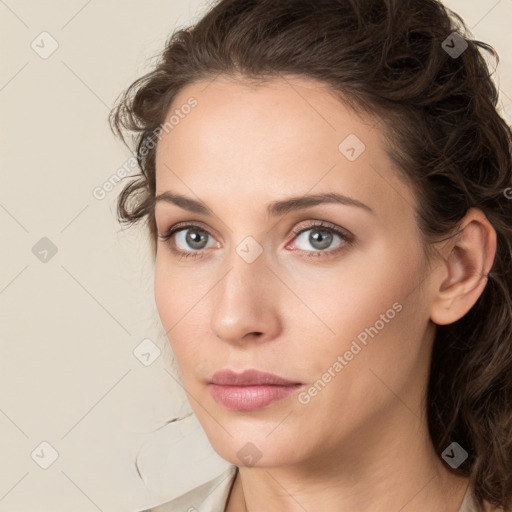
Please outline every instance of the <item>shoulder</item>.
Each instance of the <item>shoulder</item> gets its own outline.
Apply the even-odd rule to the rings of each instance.
[[[490,504],[487,500],[484,500],[483,507],[479,507],[476,500],[474,490],[473,484],[470,484],[467,490],[462,504],[458,512],[505,512],[503,508],[499,507],[495,507]]]
[[[221,474],[217,477],[197,487],[174,499],[141,512],[224,512],[225,505],[228,497],[238,469],[236,465],[231,465]]]

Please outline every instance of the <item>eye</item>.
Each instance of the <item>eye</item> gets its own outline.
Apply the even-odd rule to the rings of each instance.
[[[196,225],[190,224],[186,225],[178,225],[173,227],[164,235],[158,235],[159,238],[165,242],[174,237],[172,244],[169,244],[172,252],[184,258],[194,258],[202,256],[202,250],[208,248],[207,241],[211,235],[205,230]]]
[[[305,257],[331,256],[341,251],[353,243],[353,235],[349,232],[332,224],[321,221],[310,221],[307,225],[296,228],[292,231],[295,236],[291,243],[286,246],[287,248],[298,243],[312,246],[313,250],[298,247],[298,252],[305,253]],[[214,239],[206,230],[194,224],[175,225],[164,235],[158,235],[158,238],[165,242],[174,239],[168,245],[174,254],[186,259],[203,257],[206,248],[219,247],[219,243],[208,244],[209,238]],[[340,241],[334,249],[330,248],[337,237]],[[307,232],[312,232],[307,236]]]
[[[305,248],[297,248],[302,252],[308,253],[306,257],[314,257],[323,256],[327,254],[332,255],[337,253],[353,242],[353,236],[348,232],[332,224],[321,221],[310,222],[306,227],[303,226],[294,230],[295,237],[293,242],[293,246],[302,244]],[[332,245],[336,238],[341,241],[332,249]],[[308,244],[313,250],[307,248]]]

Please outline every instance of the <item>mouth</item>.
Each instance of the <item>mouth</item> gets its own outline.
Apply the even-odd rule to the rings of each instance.
[[[251,369],[238,374],[230,370],[223,370],[215,373],[208,382],[208,387],[215,400],[225,408],[238,411],[251,411],[265,407],[292,394],[304,384],[289,380],[270,373],[262,372]]]

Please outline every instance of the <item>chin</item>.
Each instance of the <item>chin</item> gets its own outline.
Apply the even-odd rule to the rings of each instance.
[[[285,436],[284,440],[277,437],[272,439],[273,434],[268,436],[269,429],[264,433],[259,433],[252,435],[244,433],[239,430],[237,435],[232,438],[222,430],[222,434],[218,437],[219,429],[215,429],[215,434],[211,435],[207,430],[206,433],[211,445],[218,455],[229,463],[242,467],[273,467],[294,464],[303,459],[303,454],[297,451],[297,447],[296,443],[292,442],[295,438],[294,436]]]

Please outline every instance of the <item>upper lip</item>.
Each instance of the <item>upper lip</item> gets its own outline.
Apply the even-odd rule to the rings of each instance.
[[[231,370],[227,369],[216,372],[209,381],[210,384],[233,386],[269,385],[276,385],[287,386],[300,384],[301,383],[288,380],[280,377],[274,374],[263,372],[253,369],[246,370],[240,373],[237,373]]]

